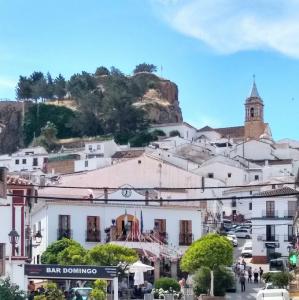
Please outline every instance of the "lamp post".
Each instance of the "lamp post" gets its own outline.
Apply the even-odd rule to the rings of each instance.
[[[9,232],[8,237],[9,235],[9,240],[12,246],[12,256],[16,255],[15,254],[16,246],[17,242],[18,244],[19,238],[20,237],[18,233],[15,229],[13,229]]]

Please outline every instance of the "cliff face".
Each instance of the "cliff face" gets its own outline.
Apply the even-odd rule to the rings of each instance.
[[[22,146],[22,133],[23,129],[22,125],[23,113],[23,103],[14,101],[4,101],[0,103],[0,122],[4,124],[5,126],[0,135],[0,154],[6,153],[10,153],[15,152],[18,148]]]
[[[135,103],[136,106],[144,109],[147,113],[149,120],[153,123],[157,123],[159,124],[164,123],[170,123],[181,122],[183,121],[182,114],[179,104],[178,97],[178,88],[176,84],[168,80],[156,77],[156,81],[152,88],[148,89],[140,101]],[[155,76],[154,74],[150,76]],[[138,74],[134,76],[138,76]]]

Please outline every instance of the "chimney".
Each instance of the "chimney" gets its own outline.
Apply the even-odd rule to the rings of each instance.
[[[6,199],[7,191],[7,168],[5,167],[0,167],[0,198]]]

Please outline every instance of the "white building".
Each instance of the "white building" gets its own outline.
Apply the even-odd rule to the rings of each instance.
[[[24,264],[29,260],[30,262],[31,253],[32,237],[29,225],[29,203],[31,203],[31,199],[22,197],[24,195],[30,196],[34,194],[34,188],[26,181],[16,177],[6,176],[6,170],[2,167],[0,170],[0,229],[0,278],[10,277],[12,283],[20,286],[20,289],[25,290],[27,289],[27,280],[24,274]],[[12,232],[16,234],[14,238],[8,236]],[[15,196],[7,196],[7,191]]]
[[[8,155],[4,155],[0,156],[0,166],[8,168],[9,172],[15,172],[26,171],[30,172],[38,170],[45,170],[47,166],[48,158],[48,154],[46,150],[42,147],[33,147],[31,148],[25,148],[18,151],[14,153],[10,156]]]
[[[288,256],[289,251],[288,248],[293,240],[294,235],[293,228],[293,219],[296,213],[297,207],[297,201],[296,196],[282,196],[294,193],[297,191],[287,186],[273,184],[272,189],[265,190],[257,194],[259,196],[265,196],[265,198],[252,199],[252,233],[253,255],[253,263],[266,263],[273,253],[277,252],[284,256]]]
[[[191,125],[186,122],[182,122],[180,123],[171,123],[159,124],[151,125],[150,130],[151,131],[157,130],[161,130],[165,133],[167,137],[170,137],[172,132],[179,132],[180,136],[184,139],[191,141],[195,140],[197,135],[197,129]]]

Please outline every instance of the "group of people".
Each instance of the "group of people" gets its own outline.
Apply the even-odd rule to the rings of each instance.
[[[261,267],[252,269],[252,267],[250,266],[246,267],[246,263],[243,258],[242,263],[238,262],[236,263],[234,271],[236,276],[240,277],[239,278],[239,282],[241,286],[241,292],[245,292],[246,286],[246,281],[249,283],[253,283],[251,282],[257,283],[262,281],[263,270]],[[246,272],[247,274],[247,281],[246,278]]]

